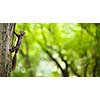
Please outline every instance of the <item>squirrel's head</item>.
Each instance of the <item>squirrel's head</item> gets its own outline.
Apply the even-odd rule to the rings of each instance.
[[[20,33],[22,36],[26,33],[24,31],[20,30]]]

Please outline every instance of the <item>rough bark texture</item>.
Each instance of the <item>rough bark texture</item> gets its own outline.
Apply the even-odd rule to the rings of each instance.
[[[9,52],[9,48],[10,49],[12,45],[13,33],[15,24],[13,23],[0,23],[0,76],[5,77],[10,76],[11,68],[12,68],[11,53]]]

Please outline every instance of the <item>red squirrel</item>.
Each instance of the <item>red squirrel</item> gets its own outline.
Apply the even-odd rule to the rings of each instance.
[[[13,71],[16,67],[17,54],[21,43],[22,37],[24,36],[25,32],[24,31],[20,31],[19,34],[18,34],[14,32],[14,33],[17,37],[18,38],[17,41],[16,45],[10,49],[9,50],[10,52],[14,52],[14,55],[12,61],[12,69]]]

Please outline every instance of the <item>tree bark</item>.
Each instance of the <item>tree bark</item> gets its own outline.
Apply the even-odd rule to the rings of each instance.
[[[15,26],[15,24],[13,23],[0,23],[0,75],[1,77],[5,77],[10,76],[11,71],[12,67],[12,63],[11,54],[9,51],[10,48],[12,47],[13,33]]]

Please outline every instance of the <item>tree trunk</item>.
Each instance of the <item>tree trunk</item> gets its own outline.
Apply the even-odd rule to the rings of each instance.
[[[0,23],[0,76],[5,77],[10,76],[11,71],[12,67],[12,62],[11,64],[12,60],[11,57],[11,53],[9,51],[10,47],[11,49],[13,37],[13,33],[15,26],[15,24],[13,23]]]

